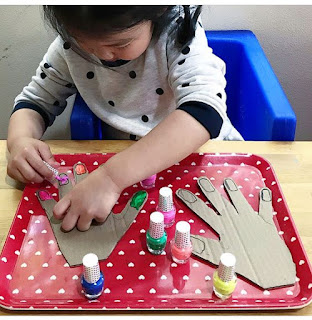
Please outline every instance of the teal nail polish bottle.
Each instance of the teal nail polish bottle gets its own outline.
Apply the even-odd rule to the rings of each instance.
[[[160,212],[154,211],[150,216],[150,225],[149,229],[146,234],[146,238],[147,246],[148,250],[153,254],[158,255],[162,253],[163,252],[166,245],[167,239],[167,234],[165,230],[164,229],[164,215]]]

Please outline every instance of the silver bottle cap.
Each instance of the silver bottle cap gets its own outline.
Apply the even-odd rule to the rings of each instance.
[[[93,254],[94,253],[89,253],[84,256],[82,261],[83,265],[83,269],[84,279],[89,283],[95,283],[99,280],[100,276],[100,269],[97,255]]]
[[[180,221],[176,224],[175,239],[175,244],[179,249],[187,248],[191,245],[190,236],[190,225],[188,222],[184,221]]]
[[[162,187],[159,191],[159,197],[158,210],[164,212],[168,212],[172,210],[173,210],[173,202],[172,189],[168,187]]]
[[[221,280],[225,282],[228,282],[232,280],[235,276],[234,271],[235,269],[236,259],[234,255],[230,253],[223,253],[220,258],[220,262],[218,268],[218,275]]]
[[[151,237],[155,239],[158,239],[162,237],[164,233],[164,216],[161,212],[155,211],[150,216],[150,223],[149,232]]]

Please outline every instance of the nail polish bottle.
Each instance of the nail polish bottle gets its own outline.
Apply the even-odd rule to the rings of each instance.
[[[237,279],[236,275],[234,271],[236,262],[236,259],[234,255],[230,253],[223,253],[220,258],[220,262],[218,268],[213,275],[213,290],[217,297],[224,300],[230,297],[235,289],[237,283]]]
[[[156,210],[164,214],[164,220],[165,228],[171,227],[174,223],[175,221],[176,209],[173,200],[172,192],[171,188],[167,187],[162,187],[159,191],[159,201]]]
[[[165,230],[164,229],[164,217],[162,213],[160,212],[154,211],[150,216],[150,225],[149,229],[146,233],[147,249],[153,254],[158,255],[162,253],[166,245],[167,239],[167,234]]]
[[[183,264],[187,262],[191,255],[193,247],[190,238],[190,225],[188,222],[184,221],[179,221],[176,225],[175,237],[171,240],[171,252],[173,261],[179,264]]]
[[[155,174],[141,181],[140,182],[140,183],[143,188],[148,189],[155,187],[155,183],[157,175],[158,174]]]
[[[81,283],[83,290],[84,295],[90,300],[98,298],[102,294],[104,287],[104,277],[101,271],[99,265],[98,258],[94,253],[89,253],[83,257],[83,274],[81,278]]]

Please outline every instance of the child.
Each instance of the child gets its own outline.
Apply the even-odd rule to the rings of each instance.
[[[233,128],[226,114],[225,73],[225,63],[215,56],[207,45],[205,33],[199,20],[200,7],[180,6],[44,6],[45,18],[59,34],[48,50],[31,82],[16,99],[9,125],[8,142],[9,157],[8,172],[10,176],[23,182],[42,182],[44,178],[51,178],[51,172],[43,165],[43,160],[54,166],[58,165],[46,144],[40,140],[45,130],[66,107],[66,99],[78,91],[92,111],[108,125],[105,138],[129,139],[138,140],[135,144],[114,156],[80,183],[54,207],[55,218],[63,219],[62,226],[66,232],[77,226],[80,231],[88,230],[93,219],[103,223],[118,199],[123,189],[169,167],[195,151],[210,138],[241,140],[240,134]]]

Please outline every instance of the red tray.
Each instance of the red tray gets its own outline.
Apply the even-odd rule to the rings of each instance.
[[[185,309],[189,310],[244,309],[279,309],[300,308],[310,304],[312,297],[312,274],[311,267],[273,169],[265,159],[251,154],[205,154],[201,153],[192,155],[157,175],[156,187],[148,191],[149,198],[134,222],[106,261],[101,261],[100,265],[105,277],[105,291],[98,300],[89,301],[81,293],[80,278],[82,266],[70,268],[58,248],[56,241],[45,214],[34,193],[40,188],[47,188],[58,199],[57,190],[47,182],[40,185],[27,185],[24,191],[0,258],[0,306],[11,309],[65,309],[69,310],[96,309],[124,310],[131,309],[153,309],[164,310]],[[272,189],[273,196],[274,220],[281,236],[291,251],[297,270],[297,281],[293,286],[269,290],[264,290],[239,276],[237,287],[231,298],[225,301],[219,300],[212,292],[212,275],[216,267],[193,256],[186,265],[176,265],[170,258],[168,243],[164,255],[154,256],[147,251],[145,233],[149,223],[149,214],[155,210],[158,198],[158,190],[164,186],[170,186],[174,193],[180,187],[188,189],[206,201],[198,188],[196,180],[203,175],[207,176],[221,193],[225,195],[222,184],[224,177],[232,177],[254,209],[258,209],[258,190],[265,185]],[[86,164],[90,173],[114,154],[65,154],[55,156],[62,165],[62,172],[68,172],[76,162],[80,161]],[[176,221],[185,220],[191,224],[191,233],[196,234],[203,234],[208,237],[217,238],[212,229],[175,197],[175,202],[177,209]],[[114,208],[114,212],[120,212],[134,192],[142,189],[139,183],[124,190],[122,195]],[[174,236],[174,226],[168,229],[168,241]]]

